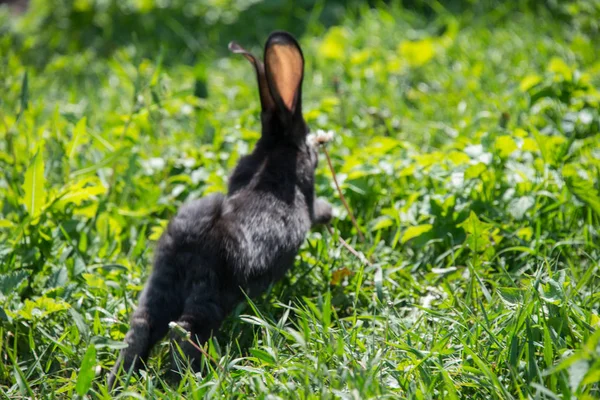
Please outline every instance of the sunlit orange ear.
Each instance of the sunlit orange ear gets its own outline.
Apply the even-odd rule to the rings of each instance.
[[[238,44],[232,41],[228,45],[229,50],[236,54],[241,54],[252,63],[256,71],[259,89],[259,93],[261,104],[263,110],[272,110],[275,108],[275,104],[269,90],[266,77],[263,63],[253,55]]]
[[[304,62],[303,56],[298,44],[292,36],[284,32],[276,32],[270,36],[267,42],[265,53],[265,65],[267,81],[271,90],[271,94],[276,103],[280,102],[289,112],[294,113],[300,100],[300,91],[303,78]]]

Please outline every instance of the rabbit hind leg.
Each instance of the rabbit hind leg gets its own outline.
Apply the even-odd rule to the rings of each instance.
[[[182,304],[178,294],[177,285],[170,281],[168,277],[163,276],[159,273],[153,273],[140,298],[139,304],[132,316],[129,330],[125,338],[125,342],[128,346],[122,350],[118,359],[111,371],[108,380],[109,391],[113,388],[117,377],[121,369],[127,373],[131,370],[135,373],[143,366],[153,346],[167,333],[169,322],[178,318],[181,312]]]
[[[181,367],[188,362],[194,371],[200,370],[202,359],[202,354],[195,346],[203,346],[208,340],[219,328],[226,315],[226,311],[223,307],[220,294],[214,285],[207,282],[200,282],[195,285],[191,293],[186,300],[183,312],[177,323],[181,327],[191,334],[190,338],[194,345],[186,339],[171,334],[177,344],[172,350],[172,360],[174,372],[181,372]],[[186,359],[182,360],[181,355]],[[179,354],[180,349],[183,354]]]

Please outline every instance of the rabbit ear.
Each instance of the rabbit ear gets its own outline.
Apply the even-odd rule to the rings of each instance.
[[[275,103],[270,93],[265,75],[265,69],[263,63],[253,55],[234,41],[230,42],[228,47],[230,51],[236,54],[241,54],[252,63],[256,71],[259,89],[259,93],[261,104],[263,111],[273,111],[275,108]]]
[[[286,114],[291,115],[301,111],[301,88],[304,72],[304,60],[302,52],[299,45],[292,35],[286,32],[274,32],[269,37],[265,46],[265,73],[272,98],[281,110]]]

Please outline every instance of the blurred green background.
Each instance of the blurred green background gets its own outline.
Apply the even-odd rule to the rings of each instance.
[[[57,54],[91,52],[97,56],[108,56],[121,47],[134,45],[141,56],[152,57],[164,48],[169,63],[189,63],[224,55],[229,40],[243,40],[249,43],[260,43],[274,29],[285,29],[298,36],[306,35],[319,36],[330,26],[338,24],[353,14],[358,17],[365,8],[389,5],[390,1],[331,1],[225,0],[203,1],[169,0],[126,0],[122,1],[96,0],[59,0],[53,1],[31,0],[29,7],[34,11],[17,21],[9,15],[3,15],[2,34],[11,33],[26,60],[36,67],[41,67]],[[587,1],[521,0],[508,2],[489,0],[454,0],[440,1],[408,0],[397,4],[421,17],[421,26],[442,14],[460,15],[467,20],[478,20],[491,13],[495,17],[494,23],[515,17],[515,13],[533,13],[541,17],[569,23],[582,24],[581,28],[591,35],[598,33],[598,22],[595,13],[597,5]]]

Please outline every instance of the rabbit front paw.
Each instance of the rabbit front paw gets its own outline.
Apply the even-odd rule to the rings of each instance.
[[[331,205],[325,200],[321,198],[315,199],[314,208],[314,219],[313,224],[326,224],[330,222],[333,216],[333,210]]]

